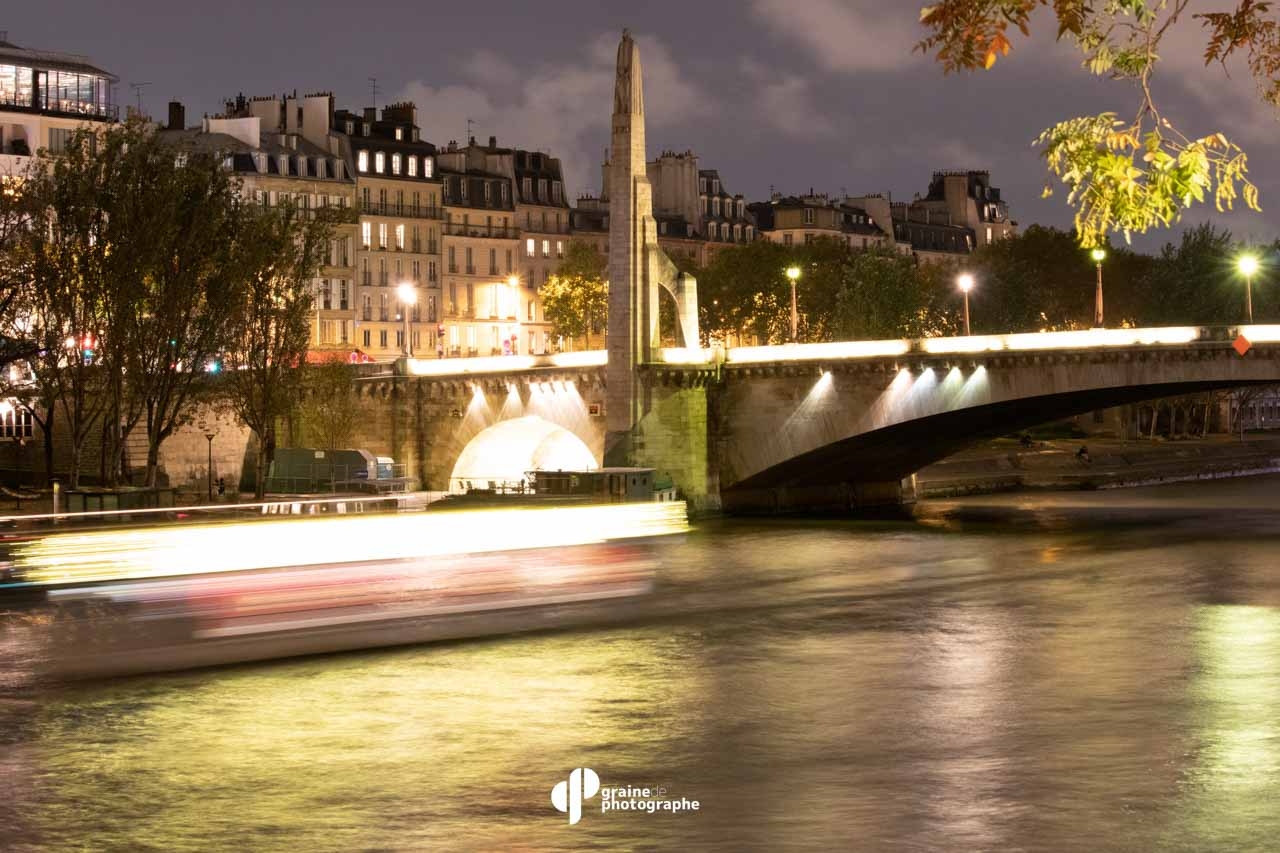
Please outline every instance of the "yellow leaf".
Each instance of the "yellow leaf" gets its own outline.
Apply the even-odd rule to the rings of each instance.
[[[994,65],[997,60],[997,55],[994,51],[990,51],[985,55],[984,66],[984,70],[989,70]]]

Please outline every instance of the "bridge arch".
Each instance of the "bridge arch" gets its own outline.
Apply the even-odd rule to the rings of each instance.
[[[567,428],[535,415],[526,416],[500,421],[481,430],[467,442],[454,465],[450,478],[450,490],[457,491],[464,489],[466,484],[511,483],[523,480],[525,472],[536,469],[586,470],[599,467],[595,455],[585,441]]]

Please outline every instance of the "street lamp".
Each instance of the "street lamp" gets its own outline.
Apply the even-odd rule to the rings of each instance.
[[[793,265],[786,269],[786,275],[790,282],[791,294],[791,318],[790,339],[791,343],[796,343],[798,339],[797,281],[801,275],[801,269],[797,266]]]
[[[410,308],[417,302],[417,290],[410,282],[402,282],[397,287],[397,295],[402,307],[401,312],[403,317],[404,353],[406,357],[412,357],[409,316]]]
[[[971,274],[965,273],[959,276],[957,280],[958,287],[963,292],[964,318],[964,333],[966,337],[971,335],[970,322],[969,293],[973,287],[975,282],[974,278]]]
[[[1095,313],[1094,326],[1101,329],[1104,325],[1104,314],[1102,265],[1107,253],[1105,249],[1098,247],[1091,250],[1091,256],[1095,263],[1097,273],[1096,280]]]
[[[1259,269],[1259,260],[1254,254],[1244,254],[1237,261],[1237,267],[1240,273],[1246,278],[1246,306],[1248,323],[1253,324],[1252,291],[1252,279]]]
[[[507,285],[511,288],[512,312],[514,319],[514,330],[511,351],[513,355],[518,354],[520,329],[519,276],[513,273],[506,280]]]
[[[216,436],[216,432],[208,431],[204,433],[208,443],[207,474],[207,491],[208,503],[212,504],[213,496],[212,459],[212,445],[213,441]]]

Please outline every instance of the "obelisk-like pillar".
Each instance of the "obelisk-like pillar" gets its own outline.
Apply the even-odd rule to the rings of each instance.
[[[641,63],[637,47],[629,32],[625,30],[618,50],[612,123],[609,201],[609,311],[607,331],[608,364],[607,369],[605,465],[632,464],[631,434],[643,414],[643,391],[636,366],[650,360],[652,341],[651,325],[656,325],[656,295],[647,293],[656,283],[647,282],[646,226],[652,219],[652,199],[646,171],[645,132]]]

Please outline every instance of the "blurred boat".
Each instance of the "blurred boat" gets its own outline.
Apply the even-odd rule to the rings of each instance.
[[[688,529],[683,503],[674,502],[314,518],[105,530],[40,537],[14,545],[11,572],[24,589],[43,589],[47,599],[40,617],[28,620],[27,640],[39,648],[45,671],[58,677],[100,677],[521,631],[575,624],[604,614],[620,599],[644,594],[653,587],[657,544]]]

